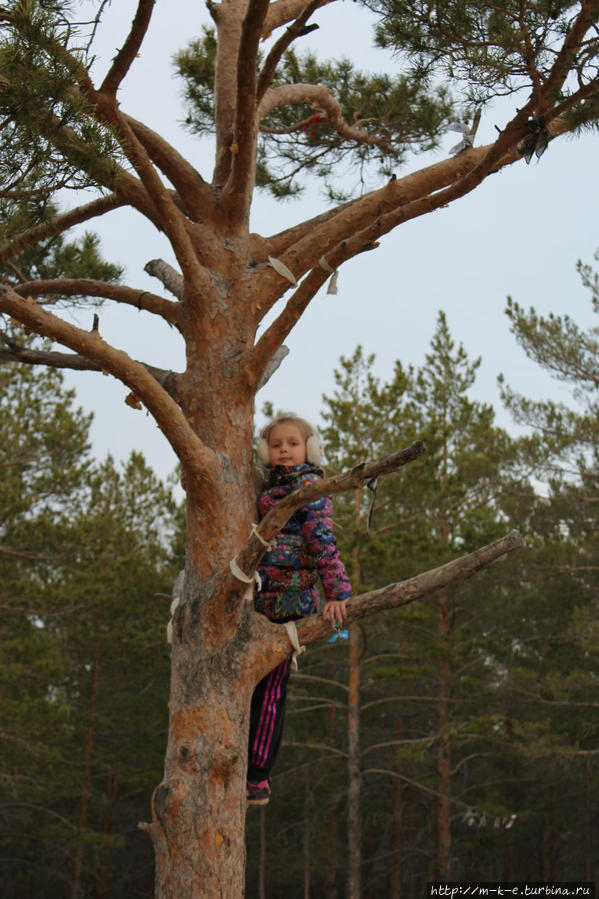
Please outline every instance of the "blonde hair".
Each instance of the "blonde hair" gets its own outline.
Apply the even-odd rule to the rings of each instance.
[[[292,424],[297,426],[302,436],[305,440],[312,436],[316,436],[315,428],[306,420],[292,413],[281,413],[263,428],[261,434],[261,438],[265,440],[268,445],[270,434],[275,427],[280,424]]]

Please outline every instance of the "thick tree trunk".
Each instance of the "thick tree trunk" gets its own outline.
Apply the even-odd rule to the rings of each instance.
[[[156,855],[156,896],[160,899],[179,899],[183,896],[234,899],[244,894],[245,846],[245,786],[250,700],[255,685],[265,672],[248,661],[247,650],[252,640],[252,610],[249,603],[233,602],[223,591],[223,574],[247,537],[250,521],[256,521],[254,473],[251,457],[253,404],[248,387],[243,392],[233,378],[227,378],[229,360],[236,351],[231,333],[246,335],[249,327],[230,329],[226,317],[216,315],[202,344],[189,340],[188,370],[181,384],[183,408],[195,430],[218,456],[220,470],[215,489],[201,500],[202,484],[187,482],[187,552],[184,600],[173,621],[169,741],[166,754],[164,779],[154,793],[152,834]],[[246,591],[246,585],[239,582],[239,593]]]

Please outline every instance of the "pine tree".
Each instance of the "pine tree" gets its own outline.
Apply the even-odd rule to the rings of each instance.
[[[231,559],[251,578],[264,546],[251,530],[255,488],[251,443],[255,392],[282,356],[282,344],[319,289],[344,262],[377,246],[378,239],[409,219],[431,212],[472,191],[491,174],[518,160],[541,154],[548,140],[597,121],[595,4],[524,2],[496,10],[478,2],[446,5],[370,2],[381,37],[406,62],[400,77],[365,76],[353,63],[318,61],[297,51],[324,1],[229,0],[209,6],[215,36],[206,33],[179,63],[190,87],[190,126],[214,133],[214,170],[209,182],[163,138],[125,112],[121,87],[142,48],[155,2],[139,0],[129,31],[102,78],[96,82],[91,38],[101,25],[104,3],[91,23],[77,27],[70,3],[12,0],[1,10],[0,83],[0,172],[11,193],[45,191],[49,203],[62,188],[94,188],[94,199],[7,237],[0,254],[11,273],[0,286],[0,312],[69,349],[62,357],[38,356],[35,361],[107,372],[121,380],[154,417],[180,459],[187,492],[187,573],[184,600],[175,622],[170,734],[165,779],[155,794],[152,834],[157,856],[157,891],[160,896],[210,890],[238,896],[243,889],[244,755],[248,698],[255,682],[290,650],[285,635],[256,618],[243,598],[247,585],[232,574]],[[155,260],[148,267],[174,299],[107,280],[69,278],[23,281],[18,274],[20,255],[44,239],[126,205],[152,222],[169,240],[179,269]],[[48,299],[67,296],[110,299],[159,317],[182,333],[187,351],[178,373],[137,361],[49,308]],[[249,232],[253,188],[262,183],[280,196],[296,190],[302,168],[330,178],[341,153],[356,166],[356,191],[306,222],[266,238]],[[391,171],[408,151],[433,145],[451,109],[464,116],[464,152],[403,178]],[[489,99],[518,91],[518,106],[490,145],[473,148],[475,126]],[[263,332],[258,328],[292,283],[293,293]],[[324,634],[311,621],[300,625],[302,641],[311,643]],[[351,606],[350,617],[360,617],[376,600],[367,596]],[[17,362],[34,360],[17,344],[7,350]],[[271,520],[259,533],[267,541],[277,530]],[[361,484],[356,472],[343,483],[349,490]],[[454,99],[436,87],[449,79]],[[386,604],[398,600],[398,588],[384,595]],[[381,467],[362,469],[369,481]],[[222,801],[230,789],[239,801]],[[268,39],[262,63],[260,39]]]
[[[345,555],[360,559],[360,570],[372,588],[387,581],[391,569],[406,577],[483,539],[490,539],[506,525],[504,492],[511,483],[516,456],[514,442],[494,424],[493,409],[468,398],[479,362],[470,362],[463,348],[455,346],[442,312],[424,366],[404,371],[398,362],[392,380],[383,386],[371,375],[372,360],[359,348],[336,375],[339,388],[334,397],[326,397],[325,434],[328,455],[343,465],[357,462],[356,457],[342,458],[345,446],[353,453],[362,441],[366,454],[384,452],[386,447],[417,434],[425,439],[428,451],[417,472],[406,472],[400,484],[381,483],[377,490],[371,529],[365,527],[371,498],[364,499],[359,527],[352,526],[349,502],[340,509],[340,544]],[[372,754],[363,740],[365,796],[376,790],[381,778],[391,776],[399,788],[395,790],[396,842],[381,849],[379,825],[366,837],[367,853],[376,860],[377,854],[405,852],[401,842],[414,823],[406,812],[401,823],[400,810],[410,808],[412,790],[428,819],[430,834],[424,845],[430,860],[429,872],[420,869],[417,876],[455,876],[451,839],[458,811],[463,818],[469,802],[458,800],[462,787],[459,775],[454,785],[451,770],[462,770],[461,762],[476,742],[498,754],[501,750],[493,742],[490,696],[491,671],[485,676],[484,647],[487,642],[483,625],[493,613],[480,588],[473,593],[466,588],[442,591],[422,605],[387,615],[383,626],[368,628],[368,650],[379,659],[365,666],[370,684],[364,691],[362,718],[372,745],[379,743],[389,748]],[[480,805],[497,808],[497,798],[480,794]],[[394,879],[406,885],[410,874],[396,870]],[[483,676],[474,691],[473,669]],[[381,867],[389,877],[388,864]]]
[[[152,894],[151,858],[145,835],[136,826],[148,816],[147,793],[160,773],[167,722],[168,654],[165,638],[166,603],[155,595],[167,592],[182,559],[169,557],[178,513],[169,492],[135,454],[120,473],[111,460],[95,467],[88,452],[89,420],[74,405],[74,395],[62,387],[62,375],[50,369],[37,371],[12,365],[0,368],[0,559],[2,588],[1,691],[1,808],[0,853],[3,859],[3,895],[41,897],[59,895],[131,896]]]

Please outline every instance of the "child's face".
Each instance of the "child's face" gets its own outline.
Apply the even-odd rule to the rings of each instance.
[[[269,455],[269,461],[272,466],[281,465],[289,467],[301,464],[306,462],[306,441],[297,425],[290,423],[279,423],[271,430],[268,441]]]

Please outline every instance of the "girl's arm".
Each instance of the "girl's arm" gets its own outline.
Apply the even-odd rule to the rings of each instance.
[[[330,621],[332,625],[341,624],[345,615],[346,601],[352,596],[352,588],[344,566],[340,556],[333,531],[332,514],[332,503],[329,496],[310,504],[302,509],[303,516],[302,529],[308,550],[316,559],[317,568],[327,602],[323,610],[323,619]]]

